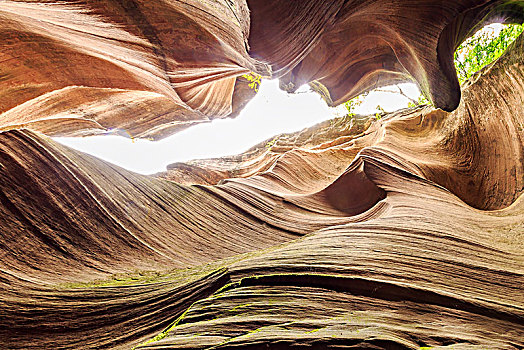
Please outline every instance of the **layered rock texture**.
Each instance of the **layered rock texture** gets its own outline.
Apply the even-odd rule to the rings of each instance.
[[[136,1],[103,0],[99,1],[0,1],[0,99],[0,128],[26,127],[52,135],[86,135],[111,132],[136,137],[160,138],[192,125],[237,113],[244,100],[251,95],[247,80],[236,78],[251,71],[268,76],[269,71],[267,66],[251,58],[247,52],[247,38],[249,31],[249,18],[245,2],[215,1]]]
[[[476,75],[463,87],[461,103],[453,113],[427,106],[407,109],[379,118],[337,118],[294,134],[279,135],[238,156],[173,164],[166,172],[152,176],[139,175],[58,144],[35,130],[53,135],[85,135],[115,129],[127,130],[132,136],[162,137],[183,126],[236,112],[252,93],[238,76],[250,71],[280,76],[286,88],[310,81],[335,103],[374,85],[413,77],[440,108],[454,109],[460,92],[449,67],[452,49],[473,29],[496,16],[509,21],[523,15],[521,1],[249,1],[251,28],[246,3],[225,1],[100,1],[82,2],[0,1],[1,93],[0,176],[0,349],[299,349],[523,349],[524,340],[524,36],[519,37],[502,58]],[[355,37],[339,55],[334,54],[349,33]]]
[[[80,136],[109,133],[145,138],[159,139],[194,124],[235,115],[254,94],[243,75],[250,72],[267,77],[281,78],[281,87],[291,92],[303,83],[310,83],[332,105],[340,104],[361,93],[376,87],[406,81],[415,81],[435,106],[450,111],[458,107],[460,90],[453,65],[453,52],[463,40],[483,25],[493,21],[522,23],[524,19],[524,2],[512,0],[412,0],[408,1],[378,0],[325,1],[321,0],[183,0],[128,0],[56,1],[2,0],[0,7],[0,129],[28,128],[54,136]]]

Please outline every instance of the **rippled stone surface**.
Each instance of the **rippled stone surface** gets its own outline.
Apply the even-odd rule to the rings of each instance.
[[[427,107],[403,110],[377,119],[334,119],[294,134],[281,135],[238,156],[174,164],[166,172],[152,176],[138,175],[58,144],[43,135],[25,129],[0,132],[0,344],[7,349],[89,349],[112,348],[167,349],[349,348],[354,349],[417,349],[424,347],[463,349],[521,349],[524,345],[524,259],[522,252],[524,237],[524,39],[522,35],[498,62],[479,73],[464,87],[461,105],[452,113]],[[165,329],[154,341],[145,343]]]
[[[234,117],[256,93],[242,75],[253,72],[267,78],[280,78],[282,88],[293,92],[302,84],[309,83],[332,105],[338,105],[363,92],[388,84],[415,81],[435,106],[447,111],[455,110],[460,100],[460,90],[453,64],[452,54],[463,40],[483,25],[492,22],[524,22],[524,1],[493,0],[412,0],[408,1],[376,0],[327,1],[319,0],[180,0],[100,0],[90,1],[2,0],[0,7],[0,130],[28,128],[52,136],[81,136],[110,133],[133,137],[160,139],[190,126],[217,118]]]

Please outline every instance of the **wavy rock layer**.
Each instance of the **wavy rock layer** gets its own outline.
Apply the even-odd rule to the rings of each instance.
[[[482,25],[492,22],[524,22],[524,1],[506,0],[415,0],[409,1],[375,0],[328,1],[318,0],[218,0],[100,0],[92,1],[2,0],[0,4],[0,130],[27,128],[53,136],[80,136],[111,133],[132,137],[159,139],[193,125],[224,117],[235,117],[254,94],[243,75],[250,72],[280,78],[282,88],[291,91],[308,82],[332,105],[340,104],[361,93],[385,85],[408,81],[415,81],[436,107],[449,111],[454,110],[460,102],[460,89],[453,64],[453,53],[460,43]]]
[[[460,89],[453,62],[453,53],[462,41],[489,22],[524,22],[524,2],[501,0],[496,1],[480,0],[442,1],[438,0],[418,1],[368,0],[333,1],[311,0],[279,1],[247,0],[252,13],[252,28],[250,36],[251,54],[272,64],[275,75],[281,77],[281,86],[288,91],[294,91],[303,83],[314,82],[313,87],[321,93],[329,104],[337,105],[374,88],[414,80],[435,106],[447,111],[452,111],[458,106],[460,99]]]
[[[280,136],[240,156],[175,165],[157,178],[135,174],[58,144],[29,130],[0,132],[0,256],[0,344],[7,349],[73,349],[128,348],[140,344],[139,349],[239,349],[278,348],[418,349],[422,347],[473,349],[520,349],[524,347],[524,249],[524,39],[522,35],[503,58],[474,78],[475,82],[466,87],[461,105],[453,114],[425,107],[389,114],[378,120],[337,119],[291,135]],[[163,330],[152,342],[145,342]]]
[[[68,135],[73,136],[112,132],[135,137],[160,138],[192,125],[237,113],[241,105],[232,98],[235,94],[246,100],[254,95],[245,93],[248,82],[239,76],[252,71],[268,76],[267,67],[251,58],[247,53],[247,37],[249,33],[249,18],[246,4],[241,1],[142,1],[98,0],[94,1],[1,1],[0,9],[0,128],[7,129],[26,127],[52,135]]]

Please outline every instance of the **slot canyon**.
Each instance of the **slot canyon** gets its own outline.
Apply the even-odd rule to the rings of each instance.
[[[453,62],[454,52],[464,40],[489,23],[524,23],[524,0],[0,0],[0,349],[515,349],[524,349],[524,35],[520,35],[497,61],[487,66],[460,86]],[[237,155],[175,163],[155,175],[140,175],[58,143],[51,137],[112,135],[159,140],[198,124],[235,117],[256,94],[245,74],[279,80],[280,88],[291,94],[307,83],[333,107],[378,87],[414,81],[431,104],[371,117],[338,117],[294,133],[281,134]]]

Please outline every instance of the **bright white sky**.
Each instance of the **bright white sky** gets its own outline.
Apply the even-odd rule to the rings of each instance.
[[[98,136],[79,138],[55,138],[58,142],[93,155],[117,165],[142,174],[150,174],[166,170],[167,165],[175,162],[186,161],[193,159],[210,158],[241,153],[256,144],[281,133],[294,132],[331,118],[342,116],[346,113],[344,106],[330,109],[317,93],[311,92],[307,86],[302,87],[297,94],[288,94],[279,89],[277,80],[263,80],[258,93],[235,119],[216,120],[210,123],[197,125],[157,142],[138,139],[133,140],[119,136]],[[408,106],[408,99],[396,93],[371,92],[355,112],[359,114],[373,114],[377,112],[376,107],[378,104],[387,111],[393,111]],[[413,84],[400,84],[405,94],[415,99],[420,95],[417,87]]]
[[[176,162],[238,154],[258,143],[279,134],[297,131],[325,120],[346,114],[344,106],[329,108],[319,95],[310,91],[307,86],[302,87],[297,94],[291,95],[279,90],[277,80],[263,80],[257,95],[244,109],[236,119],[216,120],[210,123],[197,125],[160,141],[134,140],[119,136],[102,136],[79,138],[54,138],[59,142],[136,172],[144,174],[149,174],[164,171],[167,165]],[[397,93],[375,92],[370,92],[361,105],[356,108],[355,113],[364,115],[375,114],[377,105],[390,112],[407,107],[409,100]],[[400,84],[405,94],[416,100],[421,95],[415,84]],[[500,24],[493,24],[483,28],[480,32],[487,32],[493,36],[497,35],[504,26]]]
[[[311,92],[307,86],[303,86],[297,94],[287,94],[279,89],[277,80],[263,80],[258,92],[236,119],[223,119],[192,127],[160,141],[155,142],[137,139],[133,140],[119,136],[100,136],[80,138],[54,138],[59,142],[133,171],[144,174],[151,174],[165,170],[168,164],[195,159],[210,158],[241,153],[256,144],[279,134],[297,131],[325,120],[346,114],[345,106],[330,109],[317,93]],[[408,99],[397,93],[389,93],[373,91],[367,96],[361,105],[356,108],[355,113],[364,115],[375,114],[379,104],[388,113],[408,106]],[[416,100],[421,95],[415,84],[399,84],[405,94]],[[493,24],[483,28],[480,32],[487,32],[493,36],[497,35],[504,26],[500,24]],[[395,87],[385,87],[380,90],[395,90]]]

